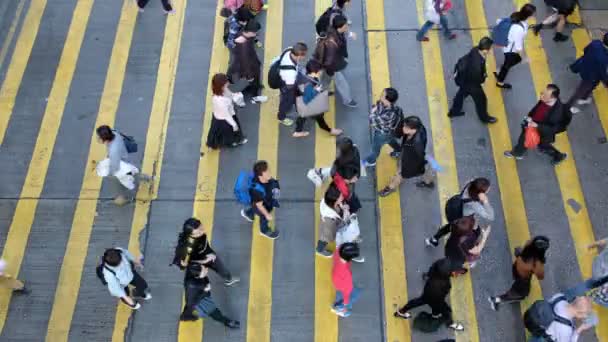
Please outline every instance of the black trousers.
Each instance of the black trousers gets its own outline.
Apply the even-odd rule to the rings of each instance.
[[[512,273],[514,281],[510,289],[505,293],[499,296],[500,300],[503,302],[511,302],[520,301],[524,299],[529,295],[531,287],[531,277],[525,278],[520,277],[516,271],[515,264],[513,264],[512,269]]]
[[[211,263],[206,266],[214,271],[224,279],[229,281],[232,277],[230,272],[225,265],[217,255],[216,254],[216,259]]]
[[[481,85],[476,85],[472,86],[468,86],[460,87],[457,92],[452,102],[452,106],[450,110],[448,115],[458,115],[462,110],[465,98],[471,96],[474,102],[477,114],[480,120],[484,122],[488,120],[489,116],[487,110],[487,98],[485,94]]]
[[[314,119],[319,127],[320,128],[325,131],[330,132],[331,130],[324,118],[324,113],[322,113],[322,114],[311,117],[308,118],[313,119]],[[296,125],[295,132],[302,132],[304,127],[304,125],[307,120],[307,118],[302,117],[298,117],[296,121]]]
[[[497,80],[502,83],[505,80],[508,73],[511,68],[516,65],[519,64],[522,60],[521,56],[517,53],[511,52],[506,52],[508,53],[504,53],[504,61],[498,75]]]
[[[567,108],[571,107],[574,103],[576,101],[580,99],[585,99],[589,98],[592,94],[593,90],[596,88],[600,81],[591,81],[581,80],[572,96],[567,102]]]
[[[133,278],[129,284],[129,285],[135,287],[132,291],[128,286],[124,288],[126,293],[130,296],[142,298],[145,297],[148,286],[147,282],[133,269]],[[129,306],[125,301],[121,297],[121,301]]]
[[[287,86],[285,85],[280,88],[280,100],[278,112],[278,120],[284,120],[295,104],[296,98],[296,86]]]
[[[557,160],[561,158],[562,153],[558,150],[550,143],[541,143],[537,147],[539,151],[550,156],[553,160]],[[512,153],[517,156],[522,156],[526,152],[525,143],[525,126],[522,125],[522,131],[519,136],[518,141],[514,148],[513,147]]]
[[[404,313],[410,311],[415,308],[425,305],[429,305],[432,310],[432,315],[436,317],[440,316],[444,320],[447,325],[453,324],[452,314],[452,310],[447,303],[446,304],[445,299],[436,300],[438,299],[430,300],[422,296],[416,298],[409,300],[406,305],[399,309],[399,312]]]
[[[161,0],[162,5],[164,10],[166,11],[170,11],[172,10],[172,6],[171,5],[170,0]],[[148,0],[137,0],[137,4],[139,8],[143,9],[147,4],[150,1]]]

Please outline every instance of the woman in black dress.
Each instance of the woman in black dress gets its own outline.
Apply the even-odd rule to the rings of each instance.
[[[241,128],[234,106],[235,96],[228,88],[229,82],[226,74],[218,73],[213,76],[212,83],[212,89],[213,95],[212,97],[213,115],[207,139],[207,146],[213,149],[224,147],[235,147],[246,143],[248,141],[243,134]]]

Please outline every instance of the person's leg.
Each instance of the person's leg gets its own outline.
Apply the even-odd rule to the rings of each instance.
[[[344,299],[342,292],[338,290],[336,290],[336,296],[334,302],[334,307],[337,308],[343,306],[343,297]]]
[[[295,87],[282,86],[280,89],[280,100],[278,112],[277,116],[278,120],[282,121],[286,119],[288,113],[292,108],[295,103]]]
[[[465,97],[469,95],[468,90],[463,87],[459,87],[457,92],[454,98],[453,97],[452,105],[448,113],[449,118],[450,117],[454,117],[464,115],[464,112],[462,112]]]
[[[131,200],[129,191],[121,184],[118,178],[113,176],[106,177],[110,183],[110,186],[114,195],[114,203],[119,206],[123,205],[127,203]]]
[[[531,278],[523,278],[517,277],[512,284],[511,288],[506,292],[498,297],[500,303],[508,303],[517,302],[522,300],[526,298],[529,294],[530,290]]]
[[[522,125],[522,130],[518,138],[518,140],[516,144],[511,151],[508,151],[512,156],[517,157],[522,157],[526,151],[525,144],[525,129]]]
[[[439,300],[431,304],[432,314],[434,318],[440,319],[448,326],[453,325],[452,311],[448,304],[444,300]]]
[[[553,146],[555,145],[548,143],[542,143],[538,145],[538,150],[543,153],[548,155],[552,158],[552,162],[556,162],[560,161],[564,158],[562,153]]]
[[[402,307],[398,310],[400,314],[401,313],[403,314],[407,312],[408,312],[417,307],[423,306],[423,305],[427,304],[423,297],[421,296],[410,300]]]
[[[346,105],[350,104],[353,100],[351,92],[350,86],[342,71],[339,71],[334,73],[335,86],[342,99],[343,104]]]
[[[478,116],[480,121],[487,122],[491,119],[487,111],[487,98],[483,89],[480,85],[479,87],[475,87],[470,89],[470,93],[474,102],[476,110]]]
[[[208,266],[213,270],[225,280],[231,280],[232,276],[230,272],[222,261],[216,253],[216,259]]]
[[[142,9],[146,6],[149,1],[150,0],[137,0],[137,4],[140,9]]]
[[[434,23],[430,21],[426,21],[422,26],[417,33],[416,38],[418,41],[422,41],[425,37],[426,33],[433,27]]]
[[[373,130],[371,140],[371,151],[369,155],[365,158],[365,162],[370,165],[374,165],[375,164],[383,146],[386,142],[385,135],[378,131]]]
[[[171,12],[173,9],[170,0],[161,0],[161,1],[163,8],[166,12]]]
[[[438,240],[451,232],[451,224],[448,223],[439,228],[438,230],[433,236],[434,239]]]
[[[214,310],[209,313],[209,317],[210,317],[214,320],[223,324],[229,328],[234,329],[238,329],[240,326],[240,322],[235,320],[233,320],[223,315],[223,313],[217,308],[214,309]]]
[[[134,296],[139,297],[145,297],[148,289],[148,285],[144,279],[136,272],[138,271],[133,270],[133,278],[129,285],[131,285],[135,287],[134,294]]]
[[[348,306],[347,305],[348,310],[352,310],[352,307],[355,302],[360,298],[361,293],[361,289],[357,287],[353,287],[353,290],[351,291],[350,298]]]
[[[521,62],[521,56],[517,53],[509,52],[504,54],[505,58],[502,66],[497,76],[497,82],[500,84],[504,84],[504,80],[505,80],[508,73],[511,68]]]
[[[265,216],[256,208],[257,209],[254,209],[256,214],[258,215],[260,221],[259,225],[260,227],[260,231],[264,234],[268,233],[270,229],[269,227],[269,223]]]
[[[444,35],[445,37],[449,39],[453,39],[454,37],[452,34],[451,30],[449,28],[449,24],[447,16],[442,14],[441,16],[440,14],[440,23],[443,29]]]
[[[302,117],[298,117],[296,120],[296,123],[295,132],[298,133],[303,131],[304,125],[306,121],[306,118]]]
[[[425,166],[425,171],[422,177],[422,182],[427,185],[432,184],[434,183],[435,175],[433,170],[429,163],[428,162]]]
[[[324,113],[321,114],[314,117],[314,118],[319,128],[327,132],[331,132],[331,129],[325,120],[324,115]]]
[[[403,180],[403,179],[399,173],[398,173],[392,177],[390,181],[388,186],[390,189],[394,189],[398,188],[401,183]]]

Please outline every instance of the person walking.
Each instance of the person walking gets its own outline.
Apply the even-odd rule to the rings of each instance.
[[[510,17],[501,20],[510,20],[511,24],[508,33],[508,45],[503,47],[504,60],[499,72],[494,72],[496,79],[496,86],[503,89],[510,89],[512,88],[511,84],[504,82],[510,69],[524,60],[525,64],[528,60],[525,56],[524,44],[528,29],[528,25],[527,20],[536,13],[536,7],[533,5],[528,3],[521,7],[519,11],[512,13]]]
[[[522,123],[522,130],[517,143],[512,150],[504,152],[504,155],[509,158],[522,159],[527,149],[525,145],[526,138],[525,130],[529,127],[536,128],[540,137],[540,142],[537,147],[539,151],[551,157],[551,164],[556,165],[567,159],[567,154],[561,152],[553,146],[557,134],[565,131],[571,120],[571,113],[561,102],[559,98],[560,90],[558,86],[554,84],[549,84],[542,92],[539,100],[529,113]]]
[[[225,46],[231,51],[236,45],[235,40],[238,37],[242,30],[247,24],[249,22],[254,20],[254,16],[248,9],[243,7],[239,7],[235,12],[226,19],[224,30],[224,34],[223,38]]]
[[[402,133],[403,135],[401,150],[401,167],[397,174],[392,177],[388,185],[378,192],[379,196],[385,197],[396,191],[396,190],[404,179],[422,176],[422,180],[417,182],[415,186],[429,189],[434,187],[434,174],[432,169],[426,159],[427,132],[419,117],[415,116],[408,116],[403,121]]]
[[[280,101],[277,116],[280,123],[286,126],[290,126],[293,125],[293,120],[287,117],[287,115],[295,105],[296,97],[297,85],[296,81],[301,68],[299,64],[305,59],[308,51],[308,47],[305,43],[299,42],[292,47],[287,49],[280,57],[279,65],[281,82],[280,93]]]
[[[324,90],[320,80],[322,68],[321,64],[315,60],[309,60],[306,65],[306,75],[298,75],[298,96],[302,96],[305,104],[309,103]],[[310,117],[315,120],[319,128],[327,132],[333,136],[337,136],[343,133],[343,130],[338,128],[331,128],[325,120],[324,113],[318,113],[320,114]],[[301,137],[305,137],[309,135],[309,131],[304,131],[304,125],[308,118],[299,116],[296,121],[296,127],[293,136],[297,138]]]
[[[5,272],[7,264],[5,260],[0,259],[0,288],[4,288],[7,289],[12,290],[13,293],[20,294],[28,294],[31,292],[25,286],[24,282],[10,275]]]
[[[261,80],[261,68],[262,64],[258,57],[255,44],[257,33],[262,26],[255,20],[250,20],[245,26],[234,41],[235,45],[231,51],[232,56],[227,74],[234,84],[238,80],[244,80],[249,84],[241,91],[251,99],[251,103],[256,104],[266,102],[268,97],[259,95],[262,89]]]
[[[523,247],[516,248],[514,252],[515,256],[515,260],[512,266],[513,283],[508,291],[499,296],[491,296],[488,299],[493,310],[497,311],[501,303],[510,303],[519,302],[526,298],[530,293],[532,276],[534,275],[539,280],[544,280],[544,266],[546,262],[546,252],[550,246],[550,242],[548,238],[544,236],[536,236],[527,242]]]
[[[115,297],[120,298],[122,302],[134,310],[138,310],[141,306],[134,298],[142,298],[149,301],[152,298],[147,283],[139,274],[136,270],[136,267],[142,269],[143,265],[137,260],[133,256],[128,250],[121,248],[110,248],[105,251],[100,266],[102,279],[105,283],[111,295]],[[131,295],[129,286],[135,287]]]
[[[548,326],[540,326],[535,322],[531,324],[527,322],[526,327],[531,333],[528,342],[542,342],[546,341],[561,342],[577,342],[581,334],[595,325],[593,321],[597,322],[597,317],[594,313],[591,301],[588,297],[583,296],[577,298],[570,304],[562,293],[558,293],[551,298],[548,303],[553,311],[553,319]],[[529,315],[541,319],[547,319],[540,314]],[[525,318],[534,306],[534,305],[526,311]],[[531,326],[534,330],[529,330]]]
[[[262,160],[255,163],[253,167],[253,179],[251,188],[249,190],[252,204],[250,208],[241,210],[241,216],[251,223],[254,219],[254,215],[258,216],[260,220],[260,234],[272,240],[279,238],[279,232],[276,228],[272,230],[268,223],[273,220],[272,212],[274,208],[278,208],[279,204],[278,200],[280,195],[280,189],[279,182],[272,177],[267,162]]]
[[[331,242],[335,241],[337,230],[346,224],[346,222],[350,215],[349,207],[345,202],[344,197],[338,188],[334,183],[331,183],[327,189],[320,203],[320,217],[318,239],[316,249],[316,254],[323,257],[331,257],[333,253],[327,249],[327,245]]]
[[[396,103],[399,97],[398,91],[393,88],[385,88],[380,98],[372,108],[369,115],[370,128],[371,132],[371,142],[372,150],[370,154],[364,159],[363,163],[365,167],[371,167],[375,165],[382,148],[385,144],[389,144],[392,149],[391,156],[397,158],[400,156],[400,151],[401,147],[395,136],[400,124],[404,118],[403,111]]]
[[[180,321],[195,321],[201,318],[210,318],[221,323],[229,329],[240,329],[240,322],[226,317],[217,307],[211,296],[211,287],[208,275],[208,268],[203,264],[197,261],[191,261],[186,268],[184,283],[186,303],[184,310],[180,316]]]
[[[562,42],[566,41],[570,38],[562,33],[567,21],[567,17],[574,13],[577,4],[577,0],[544,0],[545,4],[553,9],[553,13],[543,20],[541,23],[534,25],[533,30],[534,34],[538,35],[541,29],[547,26],[556,24],[555,33],[553,40],[556,42]]]
[[[456,34],[450,31],[447,16],[448,11],[452,8],[452,4],[451,0],[426,0],[425,4],[425,17],[426,21],[417,33],[416,38],[419,41],[426,42],[430,41],[426,34],[434,25],[441,25],[445,36],[448,40],[452,40],[456,38]]]
[[[452,274],[455,276],[467,273],[469,269],[474,267],[479,259],[488,239],[490,232],[490,228],[486,229],[482,229],[475,226],[475,221],[472,214],[459,219],[453,223],[450,235],[445,246],[445,257],[450,261]],[[467,263],[469,268],[464,268]]]
[[[347,18],[342,15],[336,15],[331,22],[331,29],[328,31],[327,36],[318,40],[313,58],[322,64],[324,71],[321,79],[322,83],[325,87],[329,86],[332,78],[334,79],[336,89],[341,96],[342,102],[345,106],[353,108],[357,107],[357,103],[352,97],[351,89],[349,83],[344,74],[344,71],[348,64],[347,32],[349,32],[349,26]]]
[[[360,255],[360,250],[357,244],[351,242],[343,244],[336,249],[333,255],[332,282],[336,290],[336,295],[334,303],[332,307],[332,311],[341,317],[349,317],[352,313],[352,309],[353,303],[357,301],[360,295],[361,290],[353,285],[352,268],[352,260]]]
[[[486,66],[486,60],[493,43],[492,39],[488,37],[483,37],[479,42],[477,46],[471,49],[467,55],[461,57],[456,65],[454,77],[458,90],[452,102],[452,105],[448,113],[448,117],[452,118],[465,115],[462,109],[466,97],[471,96],[475,104],[476,112],[481,122],[488,124],[492,124],[497,122],[496,118],[487,113],[488,101],[482,86],[487,77]]]
[[[172,14],[176,12],[173,8],[170,0],[161,0],[161,3],[165,14]],[[135,0],[137,5],[140,12],[143,12],[146,5],[148,4],[149,0]]]
[[[574,73],[579,74],[581,80],[575,91],[565,105],[574,113],[578,113],[582,110],[574,106],[575,102],[578,105],[586,105],[592,102],[591,94],[601,81],[607,89],[608,87],[608,33],[605,33],[602,40],[592,40],[584,49],[584,54],[575,61],[569,68]]]
[[[355,177],[354,181],[361,177],[361,164],[360,153],[358,148],[349,137],[343,136],[336,140],[336,158],[331,166],[309,169],[306,177],[318,187],[322,186],[323,182],[337,174],[341,174],[343,179],[347,168],[355,171]]]
[[[415,308],[425,305],[431,306],[432,311],[432,317],[445,323],[448,328],[457,331],[464,331],[464,326],[460,323],[453,321],[452,314],[452,310],[445,300],[451,289],[450,276],[451,278],[451,264],[449,260],[445,259],[440,259],[432,264],[427,272],[423,276],[425,283],[422,295],[410,300],[402,307],[393,314],[396,318],[410,319],[412,316],[410,311]]]
[[[107,125],[101,125],[96,130],[98,141],[107,146],[107,157],[109,160],[109,169],[107,174],[111,177],[115,195],[113,200],[116,205],[121,206],[133,201],[134,197],[134,193],[123,185],[118,177],[122,168],[121,163],[128,163],[128,156],[129,152],[126,145],[126,139],[135,144],[131,137],[125,136],[117,130],[114,130]],[[130,170],[128,174],[138,181],[151,182],[154,178],[138,172],[134,174]]]
[[[239,96],[238,93],[233,93],[228,89],[229,83],[228,78],[225,74],[219,73],[213,76],[212,81],[212,109],[213,107],[211,123],[207,137],[206,145],[212,149],[216,149],[224,147],[235,147],[245,144],[249,140],[244,136],[234,105],[234,103]]]
[[[240,278],[232,276],[230,272],[212,248],[208,239],[207,232],[201,221],[193,217],[186,220],[183,224],[182,231],[179,235],[174,257],[173,264],[178,266],[182,271],[186,268],[190,262],[197,262],[204,266],[213,270],[224,279],[224,285],[231,286],[239,282]]]
[[[328,32],[332,29],[333,20],[336,16],[341,15],[348,19],[346,13],[347,7],[349,7],[351,3],[351,0],[335,0],[332,5],[332,6],[327,8],[324,12],[319,18],[315,24],[315,28],[318,37],[326,37]],[[349,32],[349,36],[352,38],[356,38],[355,34]],[[350,21],[347,22],[350,24]]]

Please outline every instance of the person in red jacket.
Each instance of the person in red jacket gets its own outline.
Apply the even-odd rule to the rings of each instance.
[[[352,309],[352,304],[358,299],[360,292],[359,288],[354,287],[353,283],[351,266],[353,259],[359,256],[360,252],[358,245],[354,243],[344,243],[334,252],[333,259],[332,280],[333,284],[336,289],[336,297],[334,305],[332,307],[332,311],[341,317],[350,317]]]

